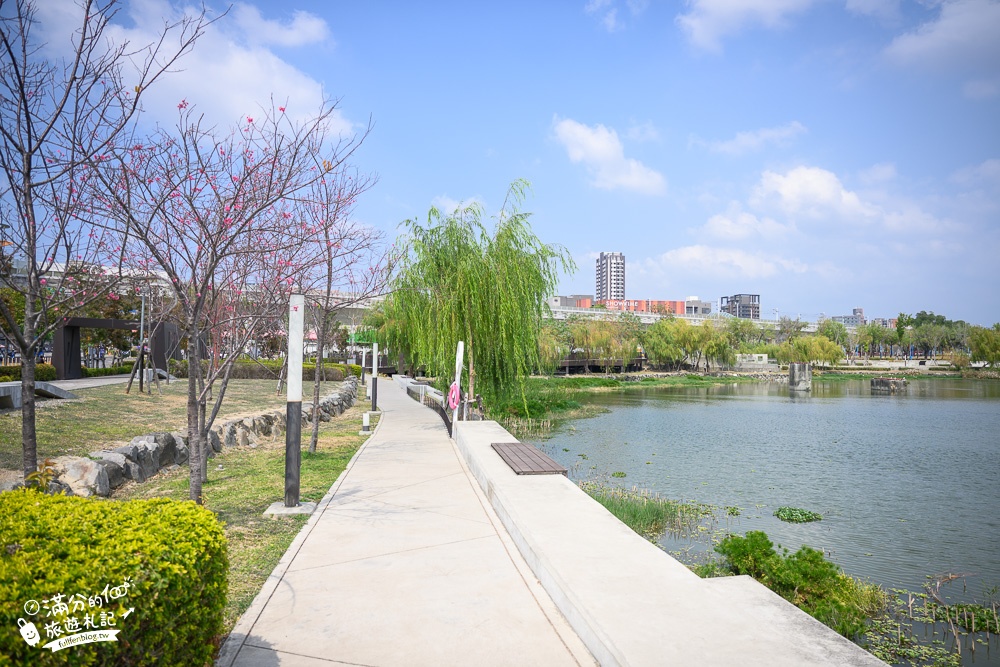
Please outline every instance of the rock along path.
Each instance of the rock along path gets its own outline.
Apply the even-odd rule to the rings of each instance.
[[[411,399],[393,380],[379,379],[379,403],[383,413],[375,433],[365,443],[302,530],[224,645],[217,664],[222,667],[357,665],[593,665],[594,660],[528,568],[462,460],[437,414]]]

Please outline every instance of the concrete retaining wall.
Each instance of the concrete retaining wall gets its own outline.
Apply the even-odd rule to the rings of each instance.
[[[802,665],[884,665],[880,661],[748,577],[701,579],[661,549],[636,534],[563,475],[517,476],[490,447],[491,443],[517,440],[495,422],[458,422],[456,440],[461,453],[530,568],[601,665],[746,665],[798,667]]]

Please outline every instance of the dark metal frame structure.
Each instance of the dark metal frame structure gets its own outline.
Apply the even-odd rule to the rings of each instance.
[[[52,362],[56,369],[58,379],[77,379],[82,377],[80,328],[131,330],[139,331],[140,321],[129,320],[71,317],[64,319],[54,333],[53,342]],[[154,328],[150,341],[154,367],[167,370],[167,358],[179,359],[179,329],[173,323],[160,323]],[[167,350],[173,351],[168,358]]]

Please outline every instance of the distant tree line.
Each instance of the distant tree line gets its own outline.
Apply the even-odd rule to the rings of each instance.
[[[908,356],[919,354],[930,357],[944,355],[959,368],[981,360],[993,365],[1000,363],[1000,323],[991,329],[948,320],[943,316],[922,311],[915,316],[900,314],[897,329],[886,328],[874,323],[864,324],[851,331],[842,322],[823,320],[814,335],[803,333],[807,323],[782,317],[775,326],[740,318],[710,319],[696,325],[685,319],[666,317],[646,326],[633,313],[622,313],[614,318],[592,319],[576,316],[563,320],[545,320],[538,339],[540,370],[551,373],[566,358],[594,359],[607,370],[642,355],[651,368],[666,370],[724,368],[735,364],[737,354],[766,354],[778,363],[803,362],[832,366],[846,358]]]

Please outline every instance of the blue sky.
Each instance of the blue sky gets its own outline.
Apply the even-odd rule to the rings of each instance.
[[[289,0],[236,4],[145,102],[150,117],[170,122],[182,97],[223,124],[246,115],[273,94],[294,109],[314,109],[323,96],[340,99],[340,126],[347,132],[373,120],[375,127],[357,156],[356,165],[380,179],[356,209],[358,218],[394,237],[401,220],[426,216],[429,206],[476,200],[495,212],[512,180],[526,177],[534,187],[525,207],[541,240],[566,246],[580,268],[562,280],[560,293],[593,293],[595,254],[618,250],[627,256],[627,298],[682,299],[693,294],[710,300],[738,292],[761,293],[763,313],[815,319],[864,307],[869,318],[926,310],[984,325],[1000,319],[1000,0],[742,0],[526,2],[348,2]],[[122,32],[137,40],[180,9],[164,0],[133,0],[119,18]]]

